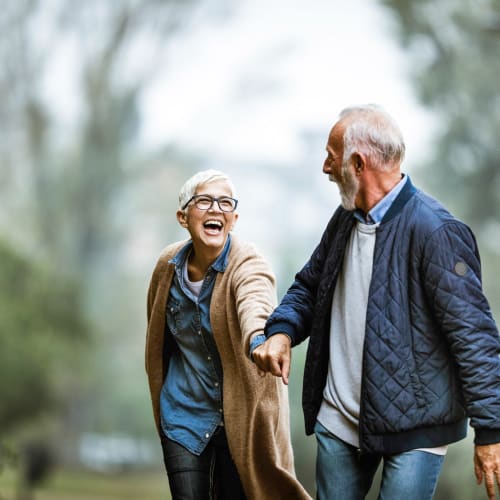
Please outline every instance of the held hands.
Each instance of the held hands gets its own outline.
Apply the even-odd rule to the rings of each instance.
[[[286,334],[275,334],[267,339],[267,340],[253,351],[252,356],[259,370],[259,375],[265,376],[266,372],[271,372],[274,376],[281,377],[284,384],[288,385],[291,360],[291,340]]]
[[[500,443],[485,445],[475,445],[474,462],[474,470],[478,485],[484,480],[488,498],[491,500],[495,499],[495,482],[500,488]]]

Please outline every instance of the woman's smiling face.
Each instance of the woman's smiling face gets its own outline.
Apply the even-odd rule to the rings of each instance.
[[[199,209],[192,200],[184,211],[178,211],[177,216],[179,223],[189,231],[195,249],[203,252],[204,250],[212,254],[215,252],[220,253],[223,249],[229,233],[232,229],[237,220],[238,216],[237,212],[225,212],[221,210],[216,200],[208,210]],[[226,180],[215,180],[199,185],[196,190],[195,196],[206,195],[213,198],[228,197],[233,197],[232,188]]]

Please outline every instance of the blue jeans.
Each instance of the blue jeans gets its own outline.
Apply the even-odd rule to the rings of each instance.
[[[210,500],[214,498],[222,500],[245,500],[245,494],[235,465],[230,454],[224,428],[219,427],[203,452],[198,456],[188,451],[184,447],[162,435],[161,440],[165,466],[167,471],[172,500]]]
[[[359,500],[364,499],[370,488],[379,463],[383,460],[382,479],[378,499],[383,500],[398,500],[402,499],[421,500],[427,500],[431,499],[435,490],[444,457],[436,454],[415,450],[387,456],[368,454],[359,454],[358,449],[337,438],[317,422],[315,428],[318,447],[317,451],[316,474],[317,496],[318,500]]]

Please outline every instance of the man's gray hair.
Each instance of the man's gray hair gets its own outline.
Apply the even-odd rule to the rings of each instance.
[[[199,186],[210,182],[222,180],[229,184],[233,198],[235,195],[235,189],[231,180],[224,172],[216,170],[210,169],[208,170],[200,171],[187,180],[179,192],[179,209],[182,210],[182,208],[195,194]]]
[[[340,121],[345,121],[344,138],[344,160],[349,160],[354,153],[361,152],[369,155],[377,168],[391,168],[395,165],[401,164],[405,156],[405,145],[403,135],[399,126],[395,119],[380,106],[375,104],[367,104],[345,108],[339,116]]]

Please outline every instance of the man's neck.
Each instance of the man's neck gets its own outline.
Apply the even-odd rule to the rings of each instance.
[[[356,198],[356,207],[367,213],[385,197],[401,180],[401,173],[399,169],[382,174],[377,171],[366,172],[364,181]]]

